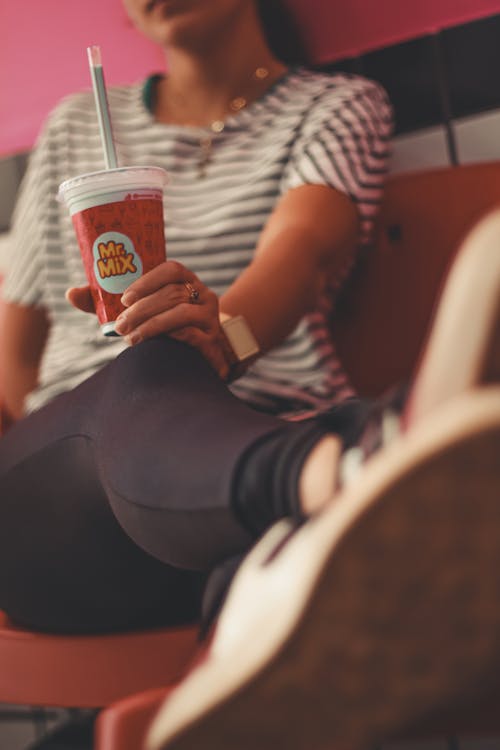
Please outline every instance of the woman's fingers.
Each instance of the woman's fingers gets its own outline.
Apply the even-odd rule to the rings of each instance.
[[[149,296],[171,284],[184,284],[184,282],[188,282],[192,284],[199,283],[197,277],[188,269],[180,263],[176,261],[165,261],[148,272],[131,284],[121,298],[123,304],[128,308],[139,300]]]
[[[132,284],[123,297],[128,306],[118,317],[116,329],[119,334],[127,336],[132,343],[163,333],[170,333],[181,328],[196,327],[208,333],[212,330],[219,331],[218,308],[218,299],[214,292],[207,287],[191,272],[179,263],[172,261],[163,264]]]
[[[68,302],[76,308],[88,313],[95,313],[95,308],[89,286],[82,287],[74,287],[67,290],[65,295]]]
[[[198,349],[220,375],[226,379],[229,370],[219,320],[218,299],[214,292],[207,287],[191,272],[181,264],[175,261],[166,261],[133,283],[121,298],[127,309],[118,316],[116,330],[132,345],[161,334],[166,334],[178,340],[183,341]]]
[[[184,324],[200,325],[204,327],[218,314],[218,304],[215,294],[199,283],[194,283],[188,286],[184,283],[170,283],[151,294],[136,301],[120,314],[117,323],[117,331],[124,336],[143,324],[171,310],[178,310],[171,320],[167,317],[163,319],[164,325],[168,327],[162,331],[167,333],[172,328],[176,328]],[[194,289],[196,298],[191,297]]]
[[[128,316],[128,310],[120,316],[120,322],[116,330],[125,336],[129,343],[134,344],[160,334],[171,334],[184,328],[194,328],[215,339],[220,336],[220,328],[217,311],[217,306],[207,304],[203,305],[193,304],[183,301],[169,309],[165,309],[153,315],[125,318],[121,316]]]
[[[149,338],[163,334],[167,334],[198,349],[223,379],[227,378],[229,370],[222,333],[218,316],[218,299],[215,293],[202,284],[196,276],[177,261],[167,261],[146,274],[131,285],[122,298],[123,303],[127,308],[117,319],[116,330],[132,345]],[[76,308],[86,312],[96,312],[89,286],[70,288],[66,293],[67,300]]]
[[[209,301],[211,303],[202,315],[210,317],[214,314],[214,300],[209,297],[215,298],[215,314],[217,315],[217,302],[214,294],[203,285],[195,275],[181,264],[175,261],[166,261],[150,271],[131,285],[122,296],[122,302],[127,309],[118,317],[117,331],[124,336],[154,317],[185,303],[196,303],[199,308]],[[200,320],[197,314],[193,318],[186,320],[185,324],[198,324]],[[168,332],[172,326],[178,328],[180,323],[175,322],[169,325],[168,321],[164,321],[169,327],[162,332]],[[156,322],[154,327],[157,334]]]

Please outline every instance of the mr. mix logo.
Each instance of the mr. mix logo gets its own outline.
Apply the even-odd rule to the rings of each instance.
[[[133,243],[129,237],[119,232],[110,231],[102,234],[96,239],[93,245],[94,273],[97,282],[106,292],[114,294],[122,294],[131,283],[142,275],[142,262],[134,247]]]

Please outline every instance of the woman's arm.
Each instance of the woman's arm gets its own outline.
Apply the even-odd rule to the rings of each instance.
[[[221,298],[220,309],[229,315],[243,314],[263,351],[268,350],[282,341],[293,329],[306,312],[314,309],[320,293],[328,280],[343,273],[353,256],[358,236],[358,221],[356,208],[346,195],[332,188],[319,185],[304,185],[288,192],[281,200],[272,214],[259,240],[254,260]]]
[[[314,308],[321,290],[329,277],[342,272],[352,255],[357,242],[358,224],[356,208],[347,196],[332,188],[318,185],[304,185],[288,192],[277,205],[261,235],[253,261],[220,299],[220,310],[230,315],[243,315],[264,352],[281,342],[293,329],[304,314]],[[198,346],[197,331],[203,330],[212,335],[214,349],[221,345],[217,342],[218,326],[214,327],[209,320],[218,313],[208,292],[194,275],[178,263],[170,266],[168,262],[137,280],[127,290],[125,301],[129,306],[125,315],[126,329],[122,329],[133,343],[162,332],[173,334],[184,329],[193,329],[190,343]],[[200,305],[188,305],[182,281],[188,281],[200,290]]]
[[[227,344],[219,324],[219,313],[244,316],[263,352],[279,344],[294,328],[303,315],[314,307],[320,292],[328,278],[342,272],[354,252],[358,234],[358,220],[356,207],[344,193],[323,185],[303,185],[288,192],[279,202],[261,235],[253,261],[220,300],[191,272],[180,263],[168,261],[149,272],[132,284],[122,298],[127,309],[120,317],[117,329],[132,344],[163,333],[196,346],[223,378],[228,374]],[[87,288],[69,290],[68,300],[84,311],[93,311],[93,305]],[[185,282],[192,284],[199,293],[198,304],[189,304]]]
[[[5,303],[2,320],[0,363],[1,370],[0,379],[2,386],[2,404],[11,418],[18,419],[24,415],[24,402],[27,395],[33,390],[37,383],[39,367],[49,328],[49,323],[45,312],[42,308],[23,306],[12,303]]]

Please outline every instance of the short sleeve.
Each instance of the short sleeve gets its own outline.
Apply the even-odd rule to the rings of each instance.
[[[42,131],[30,156],[27,169],[21,184],[14,212],[9,240],[9,251],[6,261],[6,278],[2,290],[2,295],[6,300],[23,305],[43,306],[44,272],[44,257],[51,230],[57,221],[58,211],[51,172],[51,144],[50,127],[48,123]]]
[[[292,148],[291,155],[282,177],[281,192],[306,184],[321,184],[330,186],[348,195],[357,207],[360,215],[362,231],[362,243],[369,237],[381,197],[390,154],[390,144],[393,126],[392,110],[385,91],[379,84],[357,76],[333,76],[330,80],[325,78],[324,89],[317,96],[305,116]]]

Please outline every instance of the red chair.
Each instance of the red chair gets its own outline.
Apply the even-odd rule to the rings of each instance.
[[[388,180],[384,203],[379,218],[375,248],[368,253],[353,275],[342,296],[332,322],[332,328],[338,354],[358,392],[366,396],[376,396],[395,383],[407,380],[415,370],[426,336],[436,301],[447,271],[463,237],[479,219],[500,202],[500,162],[437,169],[394,176]]]
[[[197,627],[166,628],[113,635],[68,636],[41,634],[19,628],[0,611],[0,702],[46,706],[98,708],[136,692],[171,684],[179,680],[188,667],[198,649]]]
[[[172,688],[164,688],[140,693],[126,698],[100,713],[95,724],[95,750],[140,750],[147,727],[163,702],[168,696]]]
[[[500,162],[442,169],[390,178],[378,225],[376,246],[350,282],[332,322],[337,349],[352,380],[360,393],[369,396],[377,395],[396,382],[408,380],[415,369],[444,277],[462,238],[479,218],[500,202]],[[99,714],[95,729],[95,750],[138,750],[152,716],[170,690],[166,689],[134,696],[110,706]],[[427,727],[422,727],[410,737],[439,738],[454,736],[458,733],[470,734],[500,733],[499,701],[489,688],[487,700],[478,695],[476,703],[446,714],[442,712]]]

